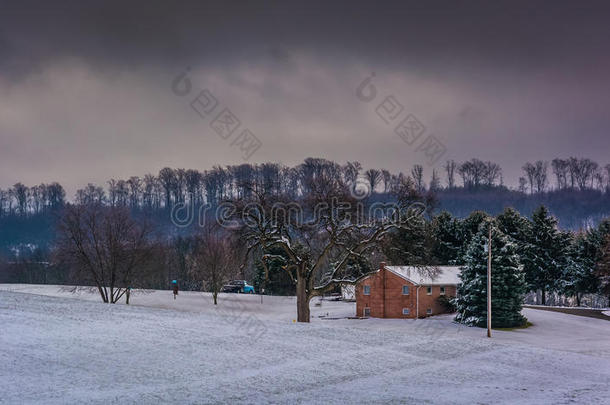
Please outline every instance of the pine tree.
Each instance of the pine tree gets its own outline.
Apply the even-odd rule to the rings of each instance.
[[[542,301],[542,305],[546,305],[546,293],[549,291],[555,291],[560,288],[560,280],[563,268],[567,265],[567,261],[566,242],[558,229],[557,220],[549,214],[548,210],[544,206],[540,206],[532,215],[527,240],[527,244],[522,255],[522,260],[524,267],[527,285],[530,290],[541,290]]]
[[[432,227],[430,223],[426,221],[413,221],[399,229],[395,230],[386,240],[382,245],[383,252],[387,258],[392,263],[398,263],[402,265],[411,265],[434,264],[435,260],[432,255],[434,244]]]
[[[492,281],[492,327],[511,327],[523,325],[527,320],[521,315],[522,303],[526,289],[524,276],[517,251],[517,245],[501,232],[492,223]],[[488,254],[485,249],[488,241],[489,222],[481,225],[479,231],[469,244],[465,258],[467,263],[462,269],[460,277],[461,283],[458,289],[458,296],[455,301],[457,309],[456,321],[462,323],[474,326],[485,327],[487,322],[487,266]]]
[[[527,242],[527,238],[530,231],[530,225],[529,221],[513,208],[506,208],[501,214],[497,216],[496,221],[499,230],[511,238],[518,244],[520,249],[524,248]]]
[[[440,264],[454,264],[458,262],[460,249],[463,243],[461,232],[462,230],[459,221],[445,210],[433,219],[432,224],[432,228],[434,239],[433,255],[435,259]]]
[[[470,243],[472,239],[478,232],[480,227],[484,222],[488,220],[489,216],[485,212],[481,211],[473,211],[470,215],[461,221],[460,222],[460,238],[462,241],[461,249],[458,255],[458,263],[464,263],[466,252]]]
[[[599,276],[600,289],[598,290],[608,298],[608,307],[610,307],[610,235],[607,235],[605,241],[600,250],[599,258],[596,265],[595,273],[598,278]]]
[[[260,291],[265,288],[265,293],[271,295],[294,295],[296,290],[294,284],[289,275],[283,268],[287,262],[286,254],[282,249],[275,247],[271,247],[266,253],[263,260],[255,261],[255,273],[253,279],[253,284],[256,291]]]
[[[561,276],[560,289],[562,293],[569,296],[573,296],[576,298],[577,306],[580,306],[580,298],[582,294],[593,293],[598,290],[599,281],[594,271],[594,266],[592,258],[588,256],[586,235],[580,234],[574,236],[570,233],[565,233],[563,238],[567,247],[566,252],[567,253],[566,260]]]

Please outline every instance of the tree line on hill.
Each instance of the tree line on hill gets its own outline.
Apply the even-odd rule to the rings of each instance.
[[[199,176],[178,170],[162,169],[155,181],[156,189],[143,186],[132,192],[128,182],[109,181],[109,191],[90,185],[78,191],[74,203],[67,203],[58,185],[37,188],[42,196],[28,199],[28,188],[19,187],[18,198],[3,215],[19,231],[34,220],[53,217],[46,225],[52,229],[46,250],[22,233],[22,242],[0,258],[0,273],[4,281],[63,283],[86,283],[100,286],[103,299],[111,303],[122,297],[128,288],[167,288],[170,279],[180,279],[183,288],[216,292],[230,278],[252,279],[258,288],[273,293],[301,294],[301,321],[307,318],[310,297],[334,290],[343,282],[355,280],[372,269],[381,258],[396,264],[432,265],[451,264],[467,266],[473,241],[486,222],[493,221],[495,228],[514,245],[527,291],[541,291],[543,303],[549,291],[571,296],[578,302],[583,294],[598,292],[608,295],[608,248],[609,220],[576,232],[559,228],[557,220],[544,207],[536,209],[529,219],[512,208],[493,216],[477,210],[462,218],[445,211],[439,213],[436,186],[423,184],[421,167],[414,167],[410,175],[363,169],[354,161],[343,165],[322,159],[307,159],[294,169],[275,164],[237,166],[226,169],[216,168]],[[231,201],[242,218],[233,228],[194,225],[179,229],[170,224],[168,211],[174,203],[190,205],[217,204]],[[386,217],[370,217],[363,223],[354,223],[355,207],[360,203],[369,207],[381,201],[394,203],[404,215],[409,213],[415,201],[426,206],[418,220],[399,223],[388,221]],[[473,160],[453,168],[464,174],[464,190],[498,186],[502,170],[488,162],[482,165]],[[299,222],[259,222],[266,216],[254,215],[246,209],[254,201],[263,215],[271,213],[275,203],[298,202],[307,218],[319,216],[318,221],[303,227]],[[350,210],[338,217],[332,199],[353,203]],[[597,184],[578,171],[574,175],[576,187]],[[543,182],[533,174],[534,190],[544,192]],[[357,192],[363,184],[376,192],[362,194]]]
[[[294,198],[309,193],[306,179],[327,172],[346,182],[360,181],[367,186],[370,193],[380,195],[393,193],[398,185],[408,177],[412,180],[416,189],[421,192],[449,192],[453,190],[462,190],[462,194],[471,194],[478,198],[481,192],[490,189],[511,191],[520,196],[533,196],[553,192],[555,198],[568,199],[566,191],[573,193],[573,198],[580,199],[582,192],[607,194],[610,189],[610,164],[603,166],[589,159],[571,157],[567,159],[552,159],[550,166],[555,177],[554,186],[549,179],[549,161],[526,162],[523,167],[524,176],[520,177],[518,187],[512,190],[504,186],[502,168],[496,163],[474,159],[460,163],[450,160],[443,165],[442,177],[435,168],[431,171],[430,178],[426,183],[424,167],[415,164],[408,173],[393,173],[384,169],[364,169],[359,162],[348,162],[343,165],[325,159],[309,158],[295,167],[288,167],[277,163],[245,164],[223,167],[217,166],[205,171],[165,168],[161,169],[157,175],[132,176],[127,179],[109,179],[105,187],[90,184],[76,191],[73,201],[78,204],[97,202],[107,205],[151,210],[171,207],[174,203],[188,203],[213,205],[230,198],[246,198],[254,192],[288,195]],[[62,205],[66,202],[66,194],[61,184],[55,182],[28,187],[20,182],[0,192],[0,217],[15,215],[24,216],[38,214]]]

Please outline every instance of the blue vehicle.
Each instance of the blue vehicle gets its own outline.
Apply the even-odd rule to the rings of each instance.
[[[228,284],[222,287],[221,292],[236,293],[245,293],[254,294],[255,292],[254,287],[250,285],[244,280],[233,280]]]

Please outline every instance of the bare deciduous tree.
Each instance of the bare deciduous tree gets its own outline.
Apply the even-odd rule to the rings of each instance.
[[[160,184],[163,188],[165,195],[165,208],[170,210],[171,206],[171,194],[173,189],[176,182],[176,178],[175,171],[168,167],[164,167],[166,168],[161,169],[158,175],[158,180]]]
[[[130,206],[133,208],[139,207],[141,199],[143,182],[141,178],[137,176],[132,176],[127,180],[127,184],[129,188],[129,196]]]
[[[456,162],[453,160],[448,160],[445,165],[444,168],[446,173],[447,179],[447,185],[449,189],[450,189],[454,188],[455,184],[455,173],[457,166]]]
[[[386,193],[390,191],[391,189],[392,174],[387,170],[382,168],[381,172],[383,181],[384,192]]]
[[[527,189],[527,180],[523,177],[519,177],[518,183],[519,182],[518,190],[522,193],[526,193]]]
[[[356,161],[351,162],[347,162],[345,166],[343,166],[343,174],[345,182],[349,184],[354,184],[357,179],[362,169],[362,165]]]
[[[570,157],[569,162],[568,170],[570,174],[571,188],[577,187],[582,190],[593,187],[594,176],[598,169],[599,165],[595,162],[589,159]]]
[[[223,286],[236,271],[239,267],[234,265],[232,243],[230,241],[229,236],[222,228],[206,225],[196,237],[196,242],[195,249],[191,258],[192,263],[190,267],[194,276],[200,279],[203,283],[203,287],[212,293],[214,305],[217,305],[218,294],[221,290]]]
[[[440,179],[438,175],[437,174],[436,169],[433,169],[432,172],[432,176],[430,181],[430,185],[429,187],[430,191],[436,191],[440,189],[441,187],[440,183]]]
[[[423,191],[425,188],[425,184],[423,178],[423,167],[420,165],[414,165],[411,171],[411,175],[415,183],[415,187],[416,187],[418,191]]]
[[[131,287],[138,282],[140,275],[138,271],[149,255],[148,226],[132,219],[128,212],[125,208],[113,207],[105,207],[99,204],[68,206],[59,224],[59,253],[74,264],[83,281],[92,282],[97,288],[104,303],[115,303],[127,292],[127,288]]]
[[[489,161],[485,162],[485,167],[484,171],[483,176],[485,183],[485,185],[490,186],[494,186],[497,180],[501,178],[502,172],[501,167],[496,163]]]
[[[562,189],[567,188],[568,184],[569,160],[554,158],[551,163],[553,172],[555,174],[556,178],[557,185],[557,189],[561,190]]]
[[[458,172],[462,178],[464,187],[471,188],[477,188],[481,185],[484,178],[485,173],[486,169],[486,163],[478,159],[470,159],[472,160],[462,163],[458,168]]]
[[[368,169],[364,174],[365,177],[368,182],[370,187],[371,193],[374,192],[379,183],[381,182],[382,178],[381,171],[376,169]]]
[[[544,161],[537,161],[534,163],[527,162],[522,168],[526,174],[530,187],[530,193],[534,194],[534,190],[539,193],[545,192],[548,182],[548,162]]]
[[[256,195],[256,201],[239,202],[244,206],[237,210],[243,221],[240,230],[242,239],[246,241],[247,247],[246,257],[255,254],[259,254],[265,267],[268,260],[277,259],[284,263],[282,266],[296,286],[297,304],[297,321],[309,323],[310,317],[309,303],[312,298],[326,293],[343,284],[356,282],[371,271],[368,261],[369,254],[377,249],[381,240],[391,231],[400,227],[404,221],[419,213],[406,213],[398,218],[362,218],[356,220],[356,206],[346,184],[329,179],[326,185],[318,184],[318,189],[326,192],[308,196],[307,200],[301,203],[306,216],[315,216],[313,221],[304,224],[294,219],[280,218],[273,215],[273,208],[286,201],[279,200],[266,195]],[[338,211],[334,199],[348,204],[343,205],[343,209]],[[282,249],[283,255],[270,254],[276,249]],[[323,180],[318,176],[318,183]]]
[[[77,190],[75,199],[77,204],[82,205],[103,205],[106,201],[106,196],[105,192],[103,188],[90,183],[84,188]]]
[[[13,196],[16,198],[18,210],[20,215],[25,215],[26,213],[28,201],[28,187],[21,183],[17,183],[13,186],[12,190]]]
[[[546,190],[548,177],[547,175],[548,167],[548,162],[544,161],[536,161],[535,164],[534,178],[535,180],[536,190],[539,194]]]
[[[530,193],[534,194],[533,193],[534,187],[535,167],[532,163],[528,162],[522,167],[527,177],[527,180],[529,184],[530,188]]]

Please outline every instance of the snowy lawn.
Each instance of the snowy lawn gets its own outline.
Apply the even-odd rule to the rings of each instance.
[[[213,308],[209,295],[181,292],[177,300],[173,300],[168,290],[132,295],[132,306],[102,304],[97,295],[84,292],[75,295],[52,286],[0,285],[0,341],[0,402],[9,403],[229,403],[235,401],[285,403],[376,403],[571,403],[610,403],[610,322],[559,313],[527,309],[523,312],[535,326],[510,332],[494,331],[493,339],[486,339],[484,329],[457,327],[448,315],[422,320],[324,320],[316,317],[328,313],[330,317],[353,316],[355,304],[324,301],[320,307],[312,303],[313,323],[295,324],[295,299],[291,297],[265,297],[262,305],[259,296],[221,294],[218,308]]]

